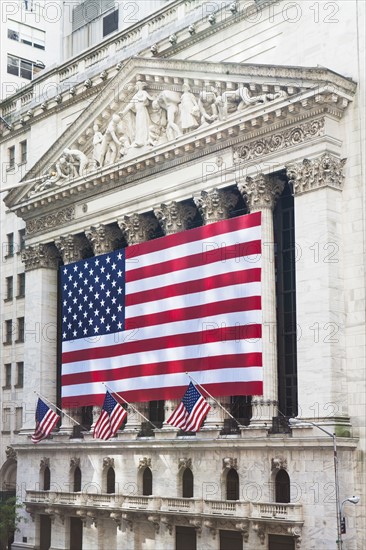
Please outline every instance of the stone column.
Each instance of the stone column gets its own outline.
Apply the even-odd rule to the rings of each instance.
[[[245,199],[251,213],[261,211],[262,223],[262,280],[261,284],[262,300],[262,338],[263,378],[263,396],[252,396],[253,414],[251,422],[251,427],[260,427],[272,422],[272,416],[277,416],[278,390],[277,357],[277,332],[275,271],[273,217],[273,210],[276,202],[284,187],[284,183],[270,176],[259,174],[255,177],[247,177],[245,181],[238,183],[238,188]]]
[[[124,236],[128,245],[138,244],[150,239],[153,235],[158,225],[157,219],[153,218],[136,213],[130,216],[125,215],[124,217],[118,220],[118,225]],[[141,423],[142,419],[140,415],[129,409],[126,426],[124,432],[137,435],[141,428]],[[147,403],[131,404],[145,416],[146,416],[147,408]]]
[[[158,220],[163,230],[165,235],[171,235],[182,231],[187,230],[188,222],[194,218],[196,214],[196,209],[192,206],[173,201],[166,204],[162,204],[158,207],[154,208],[154,213]],[[167,420],[179,403],[179,400],[166,400],[165,405],[165,420]],[[164,424],[164,430],[178,431],[176,429],[166,424]]]
[[[343,170],[345,159],[340,159],[326,152],[322,156],[287,166],[287,174],[294,190],[295,198],[295,229],[297,248],[296,279],[297,291],[296,301],[298,334],[297,346],[299,417],[332,425],[337,417],[337,424],[343,416],[343,422],[347,421],[347,405],[344,401],[345,386],[347,382],[345,348],[345,313],[343,280],[342,217],[341,193],[344,179]]]
[[[26,277],[25,311],[32,313],[25,318],[24,357],[24,387],[28,389],[23,394],[24,420],[23,429],[34,431],[34,416],[37,399],[36,391],[52,402],[56,404],[57,392],[57,272],[59,258],[54,246],[46,244],[39,244],[26,247],[22,254],[22,259],[25,265]]]
[[[235,193],[215,188],[207,191],[202,191],[199,195],[194,197],[194,201],[201,215],[204,225],[206,225],[227,219],[229,217],[230,211],[236,204],[239,198]],[[208,398],[211,408],[206,418],[205,424],[201,431],[204,433],[209,430],[222,429],[225,419],[229,418],[227,414],[210,398]],[[223,406],[230,407],[230,396],[217,397],[217,399]]]
[[[55,240],[55,244],[62,258],[65,265],[74,262],[79,261],[83,258],[83,254],[87,246],[87,242],[82,236],[72,235],[64,235],[66,236],[61,236]],[[61,431],[71,434],[73,427],[78,425],[73,423],[71,419],[66,416],[62,417],[62,424]],[[64,411],[77,422],[81,424],[82,419],[81,408],[71,408]]]
[[[101,224],[100,224],[89,227],[85,232],[85,235],[92,247],[95,256],[109,253],[114,250],[118,242],[120,234],[118,228]],[[101,410],[101,406],[93,406],[92,411],[93,421],[90,432],[93,432],[95,424],[100,416]]]

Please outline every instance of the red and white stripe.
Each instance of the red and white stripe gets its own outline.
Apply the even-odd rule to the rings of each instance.
[[[36,427],[35,432],[31,435],[31,440],[33,443],[37,443],[48,436],[56,425],[60,417],[60,416],[50,409],[49,409],[40,423]]]
[[[117,405],[112,412],[110,416],[106,410],[102,410],[101,414],[98,420],[95,425],[93,435],[94,438],[98,438],[103,440],[107,440],[114,436],[120,426],[127,415],[127,411],[121,406]]]
[[[259,212],[212,224],[129,247],[126,251],[125,331],[89,339],[64,342],[62,346],[62,390],[63,406],[76,406],[101,403],[105,392],[104,382],[113,385],[113,391],[121,392],[127,401],[142,401],[179,398],[187,384],[187,371],[213,395],[245,395],[262,394],[261,301],[261,218]]]
[[[166,423],[181,429],[184,431],[199,431],[203,421],[205,418],[211,407],[207,401],[201,396],[197,401],[194,406],[190,414],[189,414],[182,401],[177,408],[169,418]]]

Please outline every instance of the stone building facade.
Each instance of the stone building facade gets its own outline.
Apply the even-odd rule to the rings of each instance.
[[[7,218],[19,217],[26,226],[25,244],[21,254],[25,269],[24,326],[24,389],[21,396],[22,424],[2,457],[1,480],[16,479],[17,494],[25,505],[12,548],[92,549],[125,548],[129,550],[192,549],[360,549],[365,547],[364,451],[365,375],[363,367],[365,327],[364,186],[364,124],[362,48],[356,37],[364,35],[364,7],[355,2],[303,5],[281,2],[203,2],[199,0],[175,1],[116,37],[62,65],[51,77],[57,79],[58,93],[44,103],[41,88],[47,84],[47,73],[27,89],[0,105],[8,116],[1,138],[3,151],[27,138],[31,154],[26,170],[5,171]],[[76,430],[66,417],[51,439],[32,445],[36,392],[59,404],[58,267],[91,256],[209,223],[257,211],[262,213],[263,396],[219,397],[221,404],[239,421],[239,428],[214,401],[203,428],[194,435],[184,435],[164,423],[175,407],[176,401],[136,403],[136,407],[158,427],[151,431],[138,415],[129,414],[126,426],[107,443],[93,439],[91,426],[99,414],[98,407],[68,410],[86,429]],[[340,539],[339,504],[346,515],[347,530]],[[356,507],[345,500],[353,495],[362,496]],[[15,398],[3,389],[3,406]],[[292,415],[303,421],[298,425],[287,422]]]

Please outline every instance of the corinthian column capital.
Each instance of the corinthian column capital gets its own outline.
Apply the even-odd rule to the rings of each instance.
[[[22,260],[25,265],[25,271],[28,271],[41,268],[46,268],[57,269],[59,260],[59,257],[57,251],[53,245],[49,244],[38,244],[34,245],[26,246],[25,250],[22,251],[21,256]]]
[[[238,196],[229,191],[225,191],[220,189],[215,188],[208,191],[201,191],[199,196],[194,197],[194,201],[204,221],[205,225],[229,218],[229,212],[236,204],[238,200]]]
[[[158,225],[158,221],[154,218],[152,218],[136,213],[130,216],[125,215],[122,219],[118,220],[118,224],[129,246],[130,245],[137,244],[148,240],[153,237],[155,231]]]
[[[94,254],[97,255],[104,254],[114,250],[115,246],[118,241],[118,228],[109,226],[108,225],[98,224],[99,225],[92,226],[84,232],[93,249]]]
[[[188,222],[194,218],[196,214],[196,209],[192,206],[173,201],[169,203],[164,203],[154,209],[154,213],[158,220],[165,234],[166,235],[170,235],[187,229]]]
[[[247,177],[246,180],[237,184],[238,189],[245,199],[251,212],[267,209],[273,210],[279,196],[282,192],[284,187],[284,183],[278,180],[261,173],[254,177]]]
[[[314,190],[319,188],[328,186],[340,190],[343,184],[344,178],[343,168],[346,162],[346,158],[340,159],[329,153],[325,153],[319,157],[311,160],[305,159],[301,162],[288,164],[286,167],[287,175],[289,179],[289,183],[292,184],[295,195]]]
[[[63,260],[64,264],[67,264],[81,260],[84,256],[84,251],[87,246],[86,239],[81,236],[77,235],[67,235],[65,236],[61,236],[55,240],[55,244],[61,255]]]

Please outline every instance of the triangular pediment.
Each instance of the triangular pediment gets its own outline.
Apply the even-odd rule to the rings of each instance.
[[[92,181],[117,171],[119,179],[137,170],[149,169],[158,163],[162,165],[174,157],[209,146],[213,142],[235,136],[244,140],[248,129],[252,132],[264,124],[269,128],[279,120],[290,119],[301,112],[309,114],[312,108],[327,111],[340,118],[355,92],[356,83],[322,67],[316,68],[220,63],[157,59],[131,58],[120,69],[118,73],[56,141],[23,179],[23,184],[9,193],[5,201],[10,208],[58,195],[73,186],[81,193]]]

